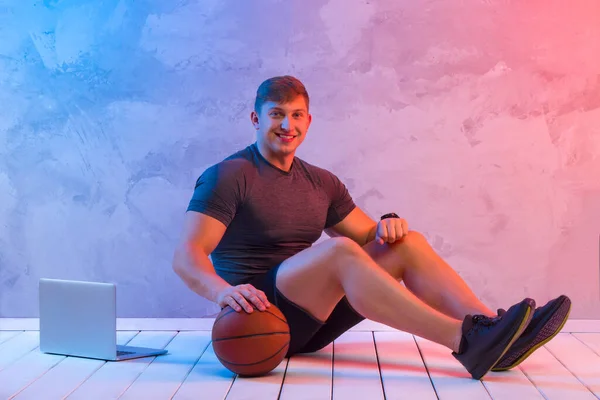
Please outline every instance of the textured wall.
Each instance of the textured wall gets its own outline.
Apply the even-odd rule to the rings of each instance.
[[[433,1],[421,2],[386,0],[274,1],[53,0],[0,0],[0,317],[37,317],[37,282],[40,277],[110,281],[118,284],[118,314],[123,317],[168,317],[203,316],[216,308],[192,293],[171,272],[170,261],[196,177],[206,167],[255,140],[249,117],[257,84],[270,76],[291,73],[304,81],[312,98],[313,125],[298,155],[339,174],[359,204],[374,217],[395,210],[429,238],[433,245],[492,307],[506,306],[528,294],[541,303],[562,292],[574,298],[573,317],[599,319],[600,147],[600,7],[598,1]]]

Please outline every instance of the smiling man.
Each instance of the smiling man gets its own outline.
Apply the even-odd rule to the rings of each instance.
[[[174,255],[173,268],[191,290],[223,307],[229,306],[239,312],[262,312],[273,303],[284,313],[290,326],[291,338],[288,356],[319,350],[365,318],[417,335],[448,347],[474,378],[479,379],[489,371],[510,369],[517,365],[536,349],[556,335],[567,320],[572,302],[565,296],[560,296],[537,309],[534,300],[527,298],[507,309],[495,313],[482,303],[458,275],[432,248],[422,234],[408,228],[407,221],[391,211],[374,221],[356,205],[346,187],[334,173],[295,157],[296,150],[305,139],[312,119],[309,109],[309,97],[303,83],[291,76],[269,78],[259,86],[250,119],[256,134],[256,142],[206,169],[198,179],[188,207],[182,243]],[[331,238],[315,245],[324,230]]]

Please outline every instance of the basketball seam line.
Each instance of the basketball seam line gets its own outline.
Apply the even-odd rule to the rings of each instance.
[[[222,341],[236,339],[252,337],[259,336],[263,336],[276,335],[280,334],[289,335],[289,331],[280,331],[282,332],[276,331],[278,332],[259,333],[244,335],[238,336],[234,336],[222,338],[212,339],[213,342],[217,342]]]
[[[228,315],[233,312],[235,312],[234,308],[233,310],[232,308],[231,310],[219,316],[213,323],[213,325],[217,325],[215,324],[221,319],[227,315]]]
[[[267,312],[272,315],[276,318],[283,322],[287,324],[288,323],[286,319],[284,319],[281,318],[277,315],[276,315],[268,309],[266,309],[265,312]],[[285,318],[285,314],[284,317]]]
[[[231,310],[224,314],[220,316],[214,321],[213,325],[217,325],[215,324],[221,319],[227,315],[231,314],[233,312],[238,312],[229,306],[231,309]],[[283,322],[287,324],[288,323],[286,319],[282,319],[282,318],[272,312],[268,309],[262,312],[266,312]],[[285,314],[284,317],[285,318]]]
[[[250,366],[262,363],[276,356],[284,349],[285,349],[287,345],[288,347],[290,342],[288,341],[278,350],[272,355],[262,360],[256,362],[250,363],[236,363],[230,362],[222,358],[217,355],[217,358],[223,362],[234,366]]]

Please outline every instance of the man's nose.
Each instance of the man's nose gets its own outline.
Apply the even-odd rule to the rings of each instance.
[[[284,117],[283,122],[282,120],[281,128],[287,131],[291,130],[290,129],[290,119],[288,117]]]

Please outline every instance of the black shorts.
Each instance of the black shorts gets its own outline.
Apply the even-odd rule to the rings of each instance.
[[[278,307],[287,319],[290,330],[290,344],[287,357],[300,353],[309,353],[322,349],[341,335],[364,319],[362,315],[358,314],[350,305],[345,297],[337,304],[329,318],[323,323],[299,306],[287,299],[276,287],[276,276],[279,266],[276,266],[266,273],[252,279],[249,284],[264,292],[271,303]]]

